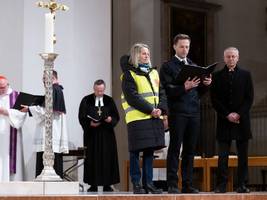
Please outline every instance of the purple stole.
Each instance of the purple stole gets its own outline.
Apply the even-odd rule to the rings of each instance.
[[[16,159],[17,141],[17,129],[10,127],[10,147],[9,151],[10,157],[10,164],[9,162],[10,168],[10,173],[16,173]],[[16,99],[19,93],[16,91],[12,91],[12,92],[9,96],[10,108],[12,108],[16,101]]]

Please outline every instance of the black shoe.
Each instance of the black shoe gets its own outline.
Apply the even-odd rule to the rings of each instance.
[[[217,187],[214,191],[214,193],[226,193],[226,188],[224,187]]]
[[[244,185],[241,186],[236,189],[237,194],[238,193],[250,193],[250,189],[248,188]]]
[[[97,186],[90,186],[90,188],[86,191],[89,192],[97,192]]]
[[[104,186],[103,189],[104,192],[113,192],[114,191],[111,186]]]
[[[161,189],[156,188],[152,183],[150,184],[146,184],[144,187],[146,193],[148,194],[149,192],[153,194],[162,194],[163,190]]]
[[[194,194],[199,193],[199,190],[191,186],[186,186],[188,187],[183,187],[182,189],[182,193],[196,193]]]
[[[181,193],[178,188],[177,186],[169,186],[168,189],[168,193],[171,194],[180,194]]]
[[[136,194],[146,194],[146,192],[139,183],[137,184],[133,184],[133,193]]]

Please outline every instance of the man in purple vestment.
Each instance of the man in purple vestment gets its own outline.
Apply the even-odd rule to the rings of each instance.
[[[26,116],[26,114],[12,108],[15,103],[18,93],[10,87],[8,81],[6,77],[0,75],[0,181],[11,181],[15,180],[19,181],[23,180],[24,163],[23,162],[23,151],[21,130],[21,126],[22,126]]]

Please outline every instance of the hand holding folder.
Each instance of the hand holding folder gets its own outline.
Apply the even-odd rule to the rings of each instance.
[[[195,65],[184,65],[176,78],[177,82],[179,83],[183,83],[189,78],[193,79],[195,77],[199,78],[204,81],[205,77],[209,77],[210,74],[214,71],[216,66],[217,66],[218,62],[216,62],[206,67],[203,67]]]
[[[22,105],[28,106],[39,105],[43,105],[44,103],[45,97],[40,95],[34,95],[26,93],[20,92],[13,107],[15,109],[20,110],[24,107]]]
[[[95,119],[97,118],[90,116],[92,115],[87,115],[87,117],[95,122],[101,122],[102,118],[101,118]]]

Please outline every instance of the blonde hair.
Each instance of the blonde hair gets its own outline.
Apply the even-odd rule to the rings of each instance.
[[[141,49],[143,48],[147,48],[149,51],[150,53],[150,50],[148,46],[148,45],[141,43],[137,43],[135,44],[131,47],[130,54],[129,63],[133,65],[134,67],[138,67],[138,66],[140,59]],[[151,62],[149,58],[149,62],[148,65],[151,66]]]

